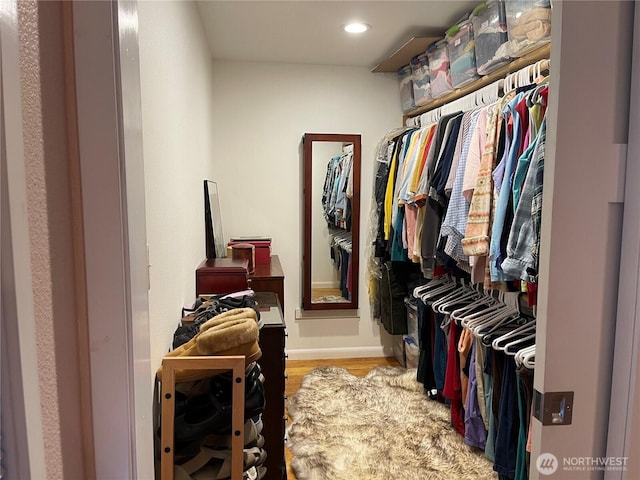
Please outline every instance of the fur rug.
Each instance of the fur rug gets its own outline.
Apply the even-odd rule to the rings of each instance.
[[[293,454],[292,465],[298,480],[459,480],[497,478],[484,454],[467,446],[450,424],[450,412],[448,407],[427,398],[420,383],[415,380],[416,371],[395,367],[376,367],[363,378],[354,376],[343,368],[323,367],[314,370],[304,377],[300,389],[288,402],[288,411],[292,421],[288,431],[288,446]]]
[[[349,300],[344,298],[344,297],[337,295],[321,295],[323,296],[316,297],[312,299],[312,303],[344,303],[349,302]]]

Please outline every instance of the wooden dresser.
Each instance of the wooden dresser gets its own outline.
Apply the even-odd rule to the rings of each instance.
[[[284,447],[284,441],[286,421],[285,416],[285,353],[286,327],[278,298],[274,292],[256,292],[256,300],[258,301],[261,318],[264,322],[263,326],[260,331],[260,337],[259,341],[262,352],[262,358],[257,362],[261,365],[265,380],[264,384],[266,404],[263,415],[264,428],[262,433],[265,438],[265,448],[267,452],[267,458],[266,462],[267,472],[264,480],[282,480],[287,478]]]
[[[263,414],[263,434],[265,441],[267,474],[263,480],[287,480],[284,450],[285,420],[285,352],[286,326],[284,319],[284,274],[278,256],[272,256],[270,264],[255,265],[255,271],[246,277],[246,269],[244,275],[239,275],[237,271],[238,264],[246,266],[246,261],[223,259],[205,262],[196,270],[196,290],[197,294],[212,293],[224,293],[238,290],[238,288],[228,289],[229,285],[223,285],[226,277],[234,286],[240,286],[245,277],[249,287],[255,291],[261,317],[264,323],[261,329],[259,342],[263,356],[258,360],[265,378],[265,408]]]
[[[284,274],[278,256],[271,256],[271,264],[256,264],[254,268],[254,273],[249,275],[249,287],[256,292],[271,292],[275,293],[279,301],[283,314],[284,312]]]

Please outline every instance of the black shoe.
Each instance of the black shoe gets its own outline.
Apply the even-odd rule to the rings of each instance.
[[[222,404],[213,394],[204,394],[188,399],[185,405],[184,412],[176,416],[174,432],[176,442],[182,443],[192,441],[202,437],[205,435],[230,426],[232,411],[231,406]]]
[[[230,403],[232,398],[233,376],[231,373],[225,373],[214,377],[210,381],[210,390],[222,403],[226,404]],[[261,372],[261,367],[256,363],[249,373],[246,374],[245,379],[245,395],[247,396],[254,389],[254,385],[258,384],[262,385],[264,381],[264,377]]]
[[[264,411],[265,401],[265,397],[263,387],[260,382],[256,382],[250,391],[245,396],[245,404],[244,417],[245,421],[260,415]],[[222,434],[228,434],[231,430],[231,421],[218,431],[215,433]],[[224,403],[225,408],[232,409],[231,399],[228,403]]]

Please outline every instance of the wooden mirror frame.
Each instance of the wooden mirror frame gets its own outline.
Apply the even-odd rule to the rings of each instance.
[[[358,308],[359,258],[360,208],[361,138],[360,134],[323,134],[305,133],[303,137],[303,158],[304,166],[303,170],[304,198],[303,279],[302,306],[303,310],[352,310]],[[313,157],[312,159],[313,145],[316,142],[353,143],[353,162],[352,166],[353,178],[353,195],[351,201],[351,209],[352,213],[351,222],[352,245],[351,262],[351,297],[349,302],[321,303],[312,303],[312,277],[311,273],[312,257],[312,202],[321,198],[312,186]],[[324,162],[328,159],[315,159]]]

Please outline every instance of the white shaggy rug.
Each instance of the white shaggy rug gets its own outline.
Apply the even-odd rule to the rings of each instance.
[[[450,424],[450,412],[448,407],[427,398],[420,383],[415,380],[416,371],[395,367],[376,367],[363,378],[354,376],[343,368],[323,367],[314,370],[304,377],[300,389],[288,402],[288,412],[293,422],[288,429],[288,446],[293,454],[292,466],[298,480],[461,480],[497,478],[483,453],[467,446]]]

